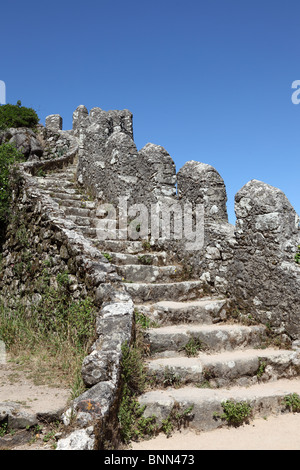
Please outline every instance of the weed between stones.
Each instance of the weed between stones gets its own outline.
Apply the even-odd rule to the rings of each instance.
[[[252,415],[252,409],[251,405],[246,402],[236,402],[229,400],[225,400],[227,401],[221,403],[222,407],[223,407],[224,413],[220,415],[219,413],[214,413],[215,418],[225,419],[228,423],[230,425],[237,427],[244,423],[248,423],[250,418]]]

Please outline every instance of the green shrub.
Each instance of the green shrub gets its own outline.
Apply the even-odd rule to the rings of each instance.
[[[16,105],[8,104],[0,106],[0,131],[9,128],[17,128],[22,127],[33,128],[39,123],[39,118],[36,112],[31,108],[21,106],[21,102],[19,100]]]
[[[220,417],[228,422],[229,425],[238,426],[245,422],[248,422],[252,414],[252,409],[249,403],[243,402],[236,402],[229,400],[221,403],[223,408],[224,412]]]
[[[284,403],[287,409],[288,408],[290,411],[295,412],[300,412],[300,396],[296,393],[291,393],[284,398]]]

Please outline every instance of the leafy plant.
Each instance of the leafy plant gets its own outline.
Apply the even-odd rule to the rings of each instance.
[[[256,373],[257,377],[260,378],[263,374],[267,365],[267,363],[260,358],[259,359],[259,365],[258,369]]]
[[[223,407],[224,413],[220,415],[216,412],[215,416],[226,420],[229,424],[234,426],[238,426],[244,423],[244,422],[248,422],[252,414],[252,408],[250,404],[246,402],[240,401],[242,402],[236,402],[229,400],[221,403],[222,407]]]
[[[108,253],[104,253],[103,251],[102,255],[110,262],[112,261],[112,256]]]
[[[0,437],[6,436],[4,435],[7,434],[7,425],[8,427],[7,423],[4,423],[0,425]]]
[[[143,329],[152,328],[154,328],[158,326],[156,322],[151,320],[148,316],[143,313],[139,312],[140,311],[135,310],[135,323]]]
[[[57,277],[56,278],[59,285],[64,286],[68,286],[70,282],[69,277],[69,275],[67,271],[66,271],[62,273],[58,273]]]
[[[152,265],[153,261],[151,257],[144,255],[140,255],[142,256],[138,256],[138,260],[140,264],[145,265]]]
[[[190,339],[183,348],[185,352],[188,357],[197,356],[199,351],[205,349],[205,346],[203,342],[197,338],[193,337],[190,338]]]
[[[166,366],[164,370],[163,385],[166,387],[171,386],[175,387],[175,388],[179,386],[181,382],[181,376],[176,373],[170,367]]]
[[[300,245],[298,245],[297,250],[297,251],[294,258],[296,263],[299,264],[300,264]]]
[[[286,408],[288,408],[293,412],[300,412],[300,396],[296,393],[292,393],[284,397],[283,403],[285,404]]]
[[[143,249],[146,251],[150,251],[151,249],[151,245],[149,241],[145,240],[142,243]]]

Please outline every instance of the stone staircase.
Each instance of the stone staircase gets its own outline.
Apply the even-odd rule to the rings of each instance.
[[[149,390],[138,399],[145,406],[145,416],[155,415],[160,422],[168,417],[175,405],[182,410],[190,410],[190,426],[200,431],[213,429],[224,424],[215,414],[222,414],[222,402],[229,400],[237,402],[246,401],[251,404],[255,416],[266,416],[272,413],[280,413],[284,408],[283,399],[287,394],[300,393],[300,352],[296,349],[283,349],[269,346],[266,326],[238,323],[229,317],[228,299],[206,294],[201,281],[184,278],[184,267],[177,264],[167,252],[149,251],[142,241],[114,240],[98,240],[97,235],[97,204],[81,193],[75,183],[76,163],[67,168],[37,179],[41,189],[55,201],[82,234],[98,247],[116,268],[133,300],[137,312],[147,318],[152,326],[144,331],[149,354],[146,360],[149,377]]]

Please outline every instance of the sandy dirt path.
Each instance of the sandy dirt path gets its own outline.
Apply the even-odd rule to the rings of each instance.
[[[136,450],[300,450],[300,413],[286,413],[281,415],[268,417],[266,420],[261,418],[253,420],[250,424],[243,425],[237,428],[222,428],[208,432],[204,432],[197,434],[189,430],[185,430],[175,433],[169,438],[162,434],[150,440],[132,444],[131,449]]]

